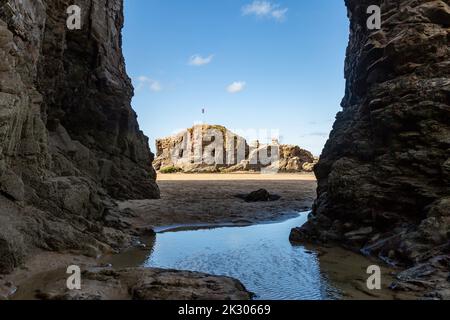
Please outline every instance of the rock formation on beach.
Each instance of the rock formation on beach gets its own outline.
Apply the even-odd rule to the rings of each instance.
[[[414,268],[397,288],[418,289],[433,286],[436,290],[428,296],[437,298],[450,297],[449,285],[447,277],[450,265],[450,34],[450,1],[396,0],[379,1],[365,0],[347,0],[351,29],[345,71],[347,82],[346,93],[331,136],[315,169],[318,180],[318,197],[309,221],[304,227],[292,231],[291,239],[298,242],[307,239],[338,242],[396,264]],[[380,4],[382,13],[382,30],[369,30],[366,26],[368,5]],[[427,276],[438,274],[443,270],[444,277],[431,281]]]
[[[156,147],[157,156],[153,164],[156,170],[166,173],[181,172],[185,173],[250,172],[270,171],[275,172],[312,172],[317,160],[312,153],[297,146],[280,144],[276,139],[270,144],[263,144],[257,141],[251,143],[221,125],[197,125],[172,136],[157,140]]]
[[[152,165],[153,157],[148,146],[148,140],[139,129],[136,115],[130,105],[133,89],[126,73],[121,47],[121,31],[123,23],[122,0],[81,0],[76,3],[81,7],[82,29],[70,31],[66,26],[67,9],[74,1],[64,0],[0,0],[0,273],[13,271],[35,248],[50,250],[79,250],[83,253],[90,252],[113,251],[131,241],[129,234],[119,231],[128,227],[120,221],[120,213],[113,199],[134,199],[157,198],[159,194]]]
[[[252,294],[237,280],[227,277],[214,276],[201,273],[185,271],[143,268],[135,268],[116,271],[110,268],[90,268],[83,273],[83,284],[81,290],[74,290],[70,291],[65,288],[66,278],[65,272],[61,272],[60,276],[46,283],[36,294],[37,298],[44,300],[248,300],[252,298]]]

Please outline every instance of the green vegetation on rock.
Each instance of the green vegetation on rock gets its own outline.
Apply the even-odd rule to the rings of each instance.
[[[182,170],[181,168],[173,166],[166,166],[168,167],[164,167],[159,171],[163,174],[169,174],[181,172]]]

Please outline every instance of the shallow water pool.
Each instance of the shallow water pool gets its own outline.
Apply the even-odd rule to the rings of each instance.
[[[225,227],[210,229],[185,231],[165,232],[157,234],[153,250],[145,262],[143,266],[152,267],[178,269],[202,272],[217,275],[224,275],[239,279],[246,287],[250,291],[256,294],[256,299],[279,300],[309,300],[332,299],[338,298],[338,291],[330,285],[327,279],[320,271],[319,262],[316,254],[300,246],[292,246],[288,239],[291,229],[306,223],[307,213],[302,213],[297,217],[284,222],[243,227]]]

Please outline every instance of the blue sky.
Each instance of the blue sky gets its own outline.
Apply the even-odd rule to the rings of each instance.
[[[133,106],[138,115],[141,128],[150,138],[150,146],[154,151],[154,140],[201,122],[223,125],[232,130],[243,130],[256,129],[279,130],[283,143],[297,144],[319,155],[327,139],[344,93],[344,60],[348,37],[348,22],[343,0],[276,0],[272,1],[234,0],[125,0],[125,23],[123,44],[128,73],[132,79],[135,87]],[[201,114],[204,107],[206,114]]]

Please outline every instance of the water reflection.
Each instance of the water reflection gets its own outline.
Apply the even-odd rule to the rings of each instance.
[[[203,272],[218,275],[230,276],[241,280],[248,289],[257,295],[256,299],[281,300],[303,300],[334,299],[338,297],[336,291],[329,283],[321,272],[317,255],[307,250],[303,247],[295,247],[290,244],[288,238],[291,228],[304,224],[307,218],[307,213],[303,213],[296,218],[280,223],[241,227],[227,227],[214,229],[172,232],[161,233],[157,235],[153,250],[143,265],[151,267],[178,269]]]

